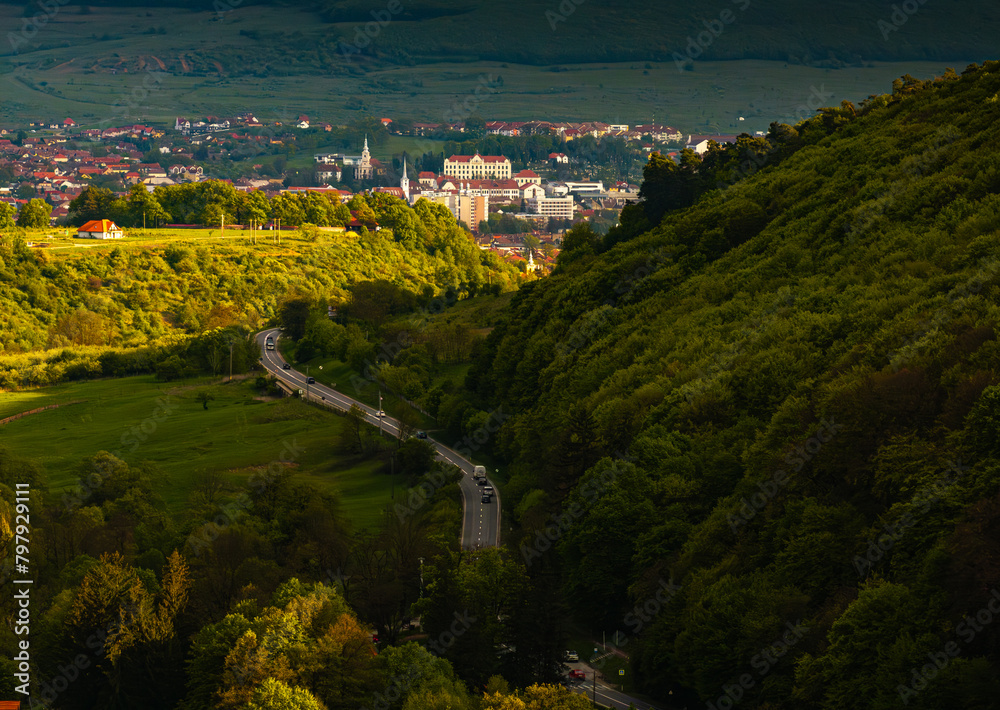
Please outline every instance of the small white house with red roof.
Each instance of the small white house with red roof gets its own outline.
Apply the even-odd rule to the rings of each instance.
[[[86,223],[79,228],[77,234],[77,238],[106,239],[119,239],[123,238],[123,230],[112,221],[105,218],[101,220],[93,220]]]
[[[520,171],[513,176],[519,187],[523,188],[526,185],[530,184],[541,185],[541,178],[533,171],[529,169],[525,169]]]

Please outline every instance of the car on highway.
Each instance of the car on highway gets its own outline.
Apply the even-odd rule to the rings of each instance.
[[[379,418],[383,418],[387,415],[386,414],[384,410],[380,410],[376,411],[374,416],[378,417]]]
[[[291,368],[290,364],[286,362],[286,363],[283,364],[282,367],[284,370],[290,370]]]
[[[482,497],[482,502],[485,503],[490,503],[491,501],[491,496],[486,494],[485,493]]]
[[[418,431],[415,436],[419,439],[427,439],[428,437],[427,433],[424,431]]]
[[[495,492],[494,488],[490,485],[487,485],[483,490],[484,495],[488,495],[492,496]]]
[[[488,484],[487,483],[486,479],[482,478],[477,478],[476,481],[477,485],[481,486],[485,486]]]
[[[308,377],[307,379],[307,383],[310,384],[315,384],[315,378],[313,377]]]

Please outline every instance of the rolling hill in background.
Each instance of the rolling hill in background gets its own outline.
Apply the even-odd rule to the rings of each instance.
[[[769,3],[727,0],[710,7],[674,2],[641,3],[528,0],[515,8],[498,3],[426,2],[351,2],[271,3],[246,0],[199,2],[55,4],[47,12],[30,3],[0,3],[0,22],[9,29],[0,44],[0,121],[28,114],[71,115],[79,122],[108,117],[106,106],[126,103],[136,120],[164,121],[179,113],[216,115],[240,111],[319,115],[345,124],[360,113],[435,121],[469,97],[481,77],[504,77],[503,89],[480,96],[474,110],[506,120],[537,118],[638,123],[665,119],[686,130],[726,132],[744,115],[757,131],[767,127],[755,117],[790,119],[817,88],[833,94],[833,103],[884,91],[891,78],[907,73],[926,79],[997,55],[1000,13],[994,5],[967,1],[918,5],[914,15],[894,14],[893,7],[838,0],[805,8],[788,0]],[[153,86],[137,86],[153,72]]]

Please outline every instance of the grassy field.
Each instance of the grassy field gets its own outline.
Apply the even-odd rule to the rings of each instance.
[[[38,461],[46,470],[51,492],[72,488],[81,461],[101,450],[120,451],[123,459],[131,463],[152,461],[161,473],[154,487],[173,513],[181,514],[203,471],[222,471],[232,494],[240,493],[254,469],[278,459],[285,451],[286,442],[300,450],[293,462],[296,480],[339,494],[345,513],[356,528],[374,525],[403,485],[403,477],[381,474],[381,461],[346,459],[334,452],[334,443],[343,419],[295,400],[259,401],[249,381],[225,383],[206,378],[175,383],[159,383],[151,375],[80,383],[0,395],[0,418],[50,404],[83,401],[18,419],[2,426],[2,441],[13,453]],[[205,390],[215,397],[206,410],[194,397]]]
[[[264,255],[275,257],[294,255],[304,248],[311,248],[317,244],[342,242],[358,237],[354,232],[321,232],[317,242],[312,242],[297,230],[281,229],[279,244],[274,232],[257,230],[256,245],[251,244],[249,230],[226,227],[224,235],[219,228],[206,229],[136,228],[125,230],[125,238],[118,240],[96,240],[75,238],[76,230],[68,227],[53,227],[45,229],[25,229],[25,239],[36,248],[44,249],[56,256],[71,256],[84,250],[94,250],[109,252],[114,249],[141,249],[162,248],[171,244],[193,247],[254,247],[255,251]],[[14,233],[13,228],[0,234]]]
[[[0,57],[0,124],[22,123],[29,116],[70,117],[82,124],[148,122],[171,123],[176,115],[224,115],[251,110],[264,122],[290,121],[304,113],[314,119],[343,124],[364,115],[441,121],[474,113],[506,119],[604,120],[617,123],[664,122],[687,132],[765,130],[772,120],[795,120],[808,105],[831,105],[889,91],[892,79],[906,73],[924,78],[943,73],[946,64],[964,68],[965,62],[874,62],[838,70],[759,60],[695,62],[694,71],[679,71],[673,61],[566,64],[555,67],[462,59],[406,66],[372,65],[363,71],[337,54],[335,37],[353,30],[354,24],[324,25],[308,12],[283,7],[280,17],[262,7],[246,7],[221,22],[216,13],[160,8],[154,13],[94,7],[88,15],[66,7],[15,54]],[[240,32],[287,37],[285,44],[304,54],[292,61],[249,52],[264,45]],[[0,24],[20,26],[20,7],[0,4]],[[483,77],[503,77],[503,87],[476,92]],[[406,146],[390,142],[372,151],[381,160]],[[244,75],[246,62],[259,63],[261,76]]]

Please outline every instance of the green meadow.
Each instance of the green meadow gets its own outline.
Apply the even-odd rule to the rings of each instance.
[[[362,460],[337,454],[334,446],[344,419],[294,399],[261,401],[250,380],[221,382],[216,378],[203,378],[174,383],[157,382],[151,375],[71,384],[0,395],[0,418],[50,404],[67,404],[0,425],[3,445],[16,455],[33,459],[45,469],[52,493],[71,492],[83,460],[102,450],[119,451],[122,459],[132,464],[145,461],[155,464],[158,476],[153,485],[173,515],[181,513],[205,472],[220,472],[226,485],[225,495],[236,495],[243,490],[254,471],[279,459],[291,457],[295,480],[338,495],[345,514],[356,528],[375,526],[384,509],[404,488],[404,477],[385,475],[381,459]],[[206,410],[196,396],[205,390],[213,397]]]

